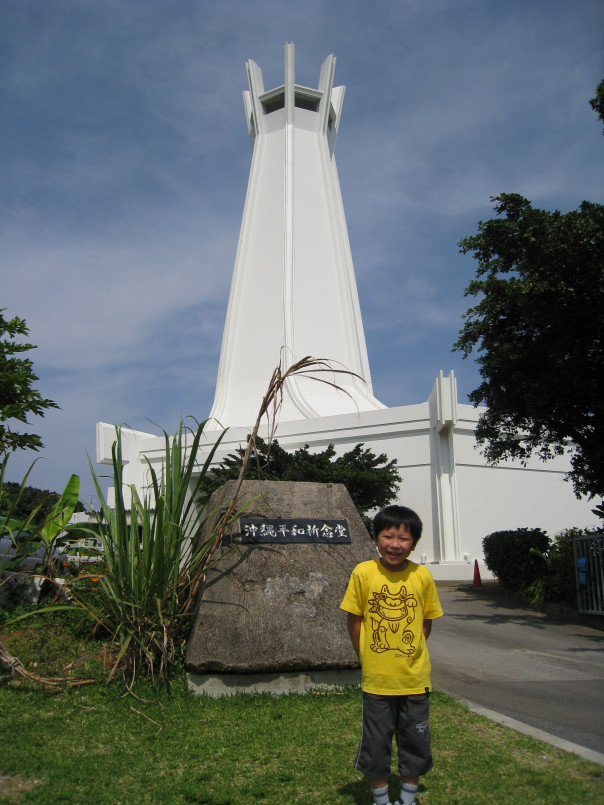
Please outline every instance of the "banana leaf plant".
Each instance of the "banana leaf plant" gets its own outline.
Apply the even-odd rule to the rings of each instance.
[[[6,515],[0,518],[0,571],[34,570],[44,576],[55,576],[56,561],[60,554],[60,548],[69,541],[69,536],[64,530],[78,504],[79,486],[79,478],[76,474],[71,476],[64,490],[43,523],[36,525],[37,514],[49,499],[45,498],[34,507],[25,520],[12,517],[13,513],[25,487],[34,462],[28,470]],[[0,465],[0,496],[3,488],[8,455],[5,455]]]

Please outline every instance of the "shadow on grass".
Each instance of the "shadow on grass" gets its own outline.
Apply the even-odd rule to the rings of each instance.
[[[232,792],[226,790],[222,793],[211,792],[203,781],[203,777],[195,779],[194,777],[189,779],[181,779],[179,783],[178,802],[190,803],[193,805],[232,805],[233,801]],[[236,801],[243,801],[240,797]],[[155,800],[145,800],[148,801],[157,801]],[[249,801],[253,801],[252,797]]]
[[[358,782],[350,783],[337,789],[339,794],[348,798],[357,805],[365,805],[371,798],[368,782],[361,778]]]

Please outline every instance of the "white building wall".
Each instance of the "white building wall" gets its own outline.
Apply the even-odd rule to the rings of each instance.
[[[472,579],[474,559],[478,559],[483,578],[489,575],[483,563],[482,538],[493,531],[526,527],[541,527],[551,536],[564,528],[594,525],[596,520],[588,500],[577,500],[564,477],[570,465],[563,456],[546,463],[533,458],[525,468],[517,462],[506,462],[496,467],[487,466],[476,445],[473,432],[480,412],[470,406],[456,403],[454,376],[443,377],[442,372],[437,379],[429,401],[423,404],[279,423],[276,436],[284,449],[293,450],[308,444],[312,450],[322,450],[331,442],[338,453],[346,452],[359,443],[396,461],[402,478],[399,502],[416,510],[424,523],[424,533],[412,559],[429,565],[435,577],[441,579]],[[146,458],[160,470],[165,440],[150,434],[123,430],[124,452],[124,481],[143,489],[148,483]],[[111,444],[115,439],[115,426],[99,423],[97,427],[97,461],[111,463]],[[245,443],[251,427],[229,429],[216,456],[217,463]],[[206,444],[213,444],[221,431],[207,431]],[[266,438],[266,427],[261,435]]]
[[[551,537],[562,529],[578,526],[583,527],[596,524],[596,518],[591,512],[593,503],[575,498],[570,484],[564,480],[564,472],[549,470],[545,467],[538,468],[490,467],[474,465],[457,467],[460,492],[460,519],[464,536],[464,544],[474,555],[480,551],[482,538],[493,531],[529,527],[538,527],[546,530]]]

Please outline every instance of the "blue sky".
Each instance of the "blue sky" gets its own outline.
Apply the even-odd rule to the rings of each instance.
[[[72,471],[81,474],[83,498],[92,496],[86,453],[95,456],[95,423],[100,420],[152,431],[149,419],[173,431],[181,414],[205,418],[212,404],[224,319],[251,158],[240,92],[247,88],[244,65],[251,57],[262,67],[266,89],[283,83],[283,45],[296,43],[296,82],[316,88],[321,62],[330,53],[337,55],[336,83],[347,87],[336,153],[376,397],[389,406],[424,402],[440,369],[455,369],[462,401],[478,382],[474,363],[451,351],[469,302],[462,293],[476,270],[472,257],[459,255],[457,241],[493,215],[490,195],[517,191],[546,209],[574,210],[583,199],[604,202],[604,145],[602,127],[588,103],[604,73],[604,7],[599,0],[506,0],[339,0],[303,3],[170,0],[2,0],[0,7],[0,241],[3,255],[0,306],[28,321],[39,390],[62,406],[31,425],[47,445],[30,479],[35,486],[61,490]],[[34,454],[11,459],[10,478],[19,478]]]

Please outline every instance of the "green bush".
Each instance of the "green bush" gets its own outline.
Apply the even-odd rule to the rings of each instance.
[[[575,538],[584,534],[583,530],[575,528],[569,528],[555,535],[547,556],[547,563],[549,572],[546,587],[546,596],[548,601],[576,606],[577,601],[576,575],[573,543]]]
[[[550,540],[546,533],[540,529],[519,528],[515,530],[500,531],[487,535],[482,542],[486,565],[504,585],[514,589],[519,589],[530,586],[534,582],[544,578],[547,574],[546,554],[550,545]]]
[[[548,576],[546,583],[546,599],[550,602],[564,604],[576,607],[577,603],[576,571],[574,552],[574,542],[575,538],[597,533],[590,529],[570,528],[562,531],[554,536],[552,544],[547,554]]]
[[[522,529],[494,532],[483,539],[483,547],[486,565],[506,587],[516,590],[526,591],[531,597],[533,606],[541,610],[546,603],[556,603],[576,607],[577,603],[576,574],[574,552],[574,538],[594,533],[589,529],[569,528],[558,533],[551,540],[542,529]]]
[[[401,478],[397,468],[396,460],[389,461],[385,454],[376,455],[362,444],[358,444],[349,451],[337,457],[333,443],[321,452],[311,452],[308,444],[291,453],[281,447],[275,438],[270,445],[256,436],[255,459],[250,462],[245,476],[247,480],[252,479],[284,481],[299,481],[325,483],[341,483],[345,485],[370,534],[372,519],[368,513],[387,506],[396,499]],[[209,501],[211,494],[229,480],[238,478],[245,452],[244,448],[238,448],[236,452],[225,457],[221,465],[212,469],[202,490],[203,496],[201,503]]]

